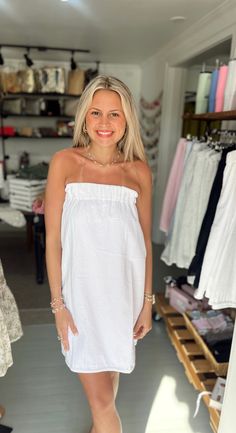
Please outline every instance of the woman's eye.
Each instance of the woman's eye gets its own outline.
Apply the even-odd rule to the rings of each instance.
[[[96,117],[97,116],[99,115],[99,112],[97,111],[92,111],[91,114]]]
[[[112,115],[110,116],[114,117],[118,117],[119,115],[119,114],[115,112],[110,114]]]

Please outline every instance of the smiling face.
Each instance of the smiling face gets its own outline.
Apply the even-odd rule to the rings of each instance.
[[[121,102],[121,98],[117,92],[109,90],[97,90],[94,95],[86,116],[86,128],[92,144],[95,143],[104,146],[109,146],[116,145],[122,138],[125,132],[126,121]]]

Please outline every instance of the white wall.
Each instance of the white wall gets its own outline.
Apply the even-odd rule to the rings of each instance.
[[[164,194],[166,182],[180,132],[182,122],[180,109],[173,98],[174,92],[181,105],[180,89],[175,88],[179,85],[183,92],[186,85],[186,76],[183,69],[181,74],[177,67],[173,72],[172,67],[184,66],[184,63],[213,47],[225,40],[232,38],[232,44],[231,55],[236,54],[236,1],[223,2],[225,3],[213,12],[189,28],[177,38],[169,43],[153,56],[145,61],[142,65],[141,95],[151,101],[158,95],[161,89],[164,89],[164,97],[162,107],[161,134],[159,145],[159,163],[157,167],[158,177],[154,195],[153,212],[153,241],[157,243],[163,243],[164,238],[162,233],[159,230],[159,221],[161,206]],[[165,93],[168,93],[168,98],[165,97]]]
[[[185,90],[191,92],[196,92],[197,90],[199,74],[201,70],[201,69],[200,65],[199,67],[191,68],[187,70],[186,83],[186,85]]]
[[[134,97],[138,109],[140,97],[141,81],[141,68],[139,65],[119,64],[100,64],[99,71],[100,69],[100,73],[103,73],[107,75],[111,75],[121,80],[128,86],[132,93]]]

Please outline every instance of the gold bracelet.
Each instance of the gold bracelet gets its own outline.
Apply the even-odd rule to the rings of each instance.
[[[59,302],[63,302],[64,299],[63,296],[59,296],[61,297],[56,297],[51,300],[50,305],[53,306],[57,303]]]
[[[155,294],[151,294],[146,292],[144,292],[144,299],[148,301],[148,302],[152,302],[152,304],[155,304]]]
[[[59,307],[53,308],[52,309],[52,313],[55,314],[57,312],[62,310],[66,308],[66,305],[64,304],[60,305]]]
[[[150,298],[152,298],[153,294],[148,292],[144,292],[144,296]]]

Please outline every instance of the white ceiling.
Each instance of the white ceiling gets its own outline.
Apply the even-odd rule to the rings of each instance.
[[[65,2],[58,0],[0,0],[0,44],[8,43],[45,45],[74,48],[90,49],[92,54],[82,54],[76,57],[79,61],[98,60],[108,63],[139,63],[154,54],[164,45],[194,23],[223,3],[223,0],[69,0]],[[187,18],[184,22],[172,23],[170,17],[182,15]],[[66,59],[65,55],[50,52],[49,59]],[[40,58],[36,51],[32,57]]]

